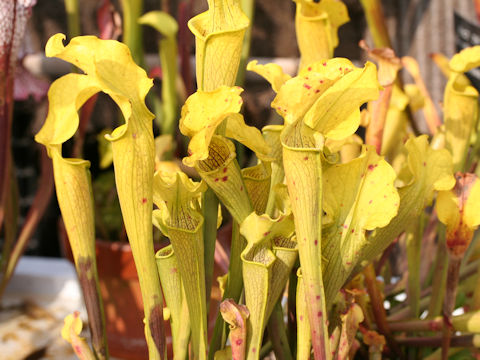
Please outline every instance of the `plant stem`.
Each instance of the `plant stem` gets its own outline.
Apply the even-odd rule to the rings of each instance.
[[[461,258],[450,256],[449,261],[447,273],[447,285],[443,308],[444,324],[443,334],[442,349],[442,360],[448,360],[448,351],[450,346],[450,342],[452,334],[452,328],[451,319],[452,313],[455,307],[455,303],[457,291],[459,277],[459,273],[461,262]]]
[[[374,145],[378,154],[381,154],[384,127],[385,125],[387,115],[394,84],[386,85],[380,92],[379,99],[369,102],[369,109],[371,109],[371,120],[366,132],[366,139],[365,143],[370,145]]]
[[[433,281],[432,284],[432,290],[431,301],[428,308],[428,317],[432,318],[440,314],[443,300],[443,295],[445,291],[446,278],[448,257],[445,242],[445,227],[439,223],[438,228],[438,242],[437,253],[434,268],[435,268]]]
[[[89,122],[98,98],[98,94],[96,94],[87,100],[80,110],[79,123],[78,131],[75,135],[75,140],[72,152],[72,156],[78,158],[83,158],[83,147],[88,124]]]
[[[204,220],[203,230],[204,246],[204,261],[205,271],[206,301],[207,317],[208,319],[208,314],[211,290],[213,278],[215,245],[217,230],[218,207],[219,201],[212,189],[208,188],[203,195],[203,209],[202,209]],[[235,299],[236,302],[239,299]]]
[[[412,224],[407,232],[406,241],[408,265],[408,300],[410,307],[412,317],[418,318],[420,314],[420,275],[421,253],[421,246],[423,231],[423,216],[416,219],[414,224]]]
[[[442,331],[444,327],[444,321],[443,317],[439,316],[433,319],[417,320],[411,320],[400,322],[389,322],[390,331],[413,332],[419,332],[428,331],[435,332]],[[480,328],[478,320],[480,317],[480,311],[474,311],[457,316],[451,318],[451,325],[455,331],[478,333]]]
[[[0,231],[4,220],[7,194],[10,189],[10,175],[9,170],[11,166],[10,164],[12,160],[11,155],[11,135],[13,107],[13,90],[15,67],[16,62],[11,59],[17,55],[13,49],[13,42],[16,34],[10,34],[11,38],[5,40],[4,50],[0,58],[0,77],[3,81],[0,81]],[[12,8],[11,24],[5,25],[15,28],[16,14]],[[2,14],[7,18],[6,14]]]
[[[187,0],[185,1],[181,1],[178,6],[178,14],[177,19],[179,27],[178,38],[178,42],[180,62],[180,73],[185,87],[186,93],[186,97],[190,95],[194,92],[193,85],[190,62],[191,34],[187,27],[187,23],[190,17],[191,9],[191,0]]]
[[[386,264],[392,252],[396,246],[398,241],[398,237],[384,250],[380,258],[376,264],[375,267],[375,273],[379,273],[379,275],[382,271],[383,266]]]
[[[465,280],[477,272],[480,265],[480,260],[476,260],[464,266],[464,268],[460,269],[459,281]],[[389,321],[394,321],[408,317],[407,308],[406,304],[402,303],[394,307],[389,311],[390,315],[388,318]],[[430,299],[432,292],[432,287],[429,287],[421,291],[420,311],[427,309],[430,304]],[[399,287],[396,291],[388,294],[390,296],[404,291],[404,287]],[[428,318],[434,318],[434,316]],[[459,286],[462,287],[462,285]]]
[[[176,85],[178,69],[177,68],[177,56],[178,52],[176,38],[167,37],[160,40],[159,49],[159,53],[161,64],[163,69],[162,92],[163,114],[163,120],[161,126],[161,133],[170,135],[174,138],[177,123],[176,122],[178,110]]]
[[[296,315],[298,319],[297,323],[296,340],[296,349],[297,359],[310,359],[312,341],[311,340],[310,325],[308,319],[308,314],[305,293],[305,288],[303,278],[304,277],[298,276],[297,286],[296,301]],[[299,270],[296,275],[300,273]]]
[[[404,346],[417,347],[437,347],[441,346],[443,341],[443,337],[439,336],[435,336],[433,337],[397,337],[396,342],[400,345]],[[477,347],[480,340],[480,335],[477,334],[471,335],[465,335],[455,336],[451,337],[450,345],[453,347]]]
[[[262,359],[266,357],[272,350],[272,343],[271,341],[267,341],[262,347],[259,354],[259,358]]]
[[[293,360],[292,354],[290,348],[287,336],[286,329],[284,321],[284,316],[281,304],[281,298],[274,307],[268,323],[267,328],[269,338],[272,343],[273,349],[276,359],[281,360]]]
[[[245,14],[250,20],[250,26],[246,29],[242,47],[241,57],[240,60],[239,67],[236,79],[235,84],[239,86],[243,86],[245,78],[246,68],[250,52],[251,42],[251,35],[254,13],[255,4],[255,0],[241,0],[241,6],[242,10]]]
[[[13,166],[13,159],[10,160],[8,172],[10,179],[9,183],[10,185],[10,191],[6,192],[5,207],[5,215],[4,238],[3,246],[0,261],[0,272],[4,272],[6,266],[9,260],[12,249],[14,245],[18,230],[19,205],[18,202],[19,198],[18,189],[18,185],[16,181]]]
[[[289,277],[288,288],[287,316],[287,325],[289,345],[291,350],[292,350],[292,354],[295,354],[297,345],[296,338],[296,332],[297,327],[296,318],[296,296],[298,279],[297,274],[299,263],[297,258],[297,261],[291,272]]]
[[[480,309],[480,266],[479,266],[477,271],[476,278],[476,285],[475,287],[471,305],[473,310],[477,310]]]
[[[390,322],[389,327],[392,332],[415,332],[432,331],[434,332],[443,330],[443,317],[435,317],[434,319],[418,320],[410,320],[399,322]]]
[[[123,11],[123,43],[129,47],[132,56],[134,60],[138,65],[143,67],[143,39],[141,26],[138,22],[139,17],[143,14],[143,0],[121,0]]]
[[[79,4],[78,0],[65,0],[65,7],[67,15],[67,19],[68,35],[70,39],[77,36],[81,35],[80,21],[79,10]]]
[[[16,266],[28,243],[35,230],[38,223],[42,217],[50,201],[53,191],[53,172],[52,163],[47,156],[46,150],[42,147],[41,152],[41,175],[36,194],[18,238],[5,266],[4,273],[0,285],[0,300]]]
[[[361,0],[360,2],[364,10],[368,25],[370,31],[373,39],[374,45],[377,48],[392,47],[386,24],[385,17],[383,11],[382,5],[380,0]]]
[[[409,318],[411,317],[410,308],[409,306],[405,306],[399,309],[395,309],[395,311],[391,311],[389,316],[387,318],[388,321],[398,321]],[[431,302],[431,296],[426,296],[420,300],[419,306],[420,312],[421,312],[426,309]]]
[[[240,256],[241,253],[246,246],[245,239],[240,235],[238,222],[233,222],[232,232],[229,269],[227,282],[224,294],[222,300],[232,298],[237,303],[241,303],[239,302],[243,287],[243,283],[242,262]],[[227,337],[228,328],[225,328],[225,324],[221,316],[218,316],[216,320],[213,334],[210,343],[209,359],[213,360],[215,352],[220,349],[223,348]]]
[[[376,276],[373,264],[370,263],[364,270],[365,282],[372,306],[372,310],[374,315],[375,321],[379,330],[385,337],[390,347],[395,354],[401,358],[403,358],[403,355],[398,345],[393,337],[389,328],[381,294],[376,281]]]

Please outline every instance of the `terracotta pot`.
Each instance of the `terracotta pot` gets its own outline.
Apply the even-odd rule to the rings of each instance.
[[[127,360],[143,360],[148,358],[148,351],[144,333],[143,316],[144,318],[143,306],[138,277],[136,270],[130,245],[128,243],[112,242],[97,240],[96,247],[97,263],[101,293],[105,311],[107,339],[110,355],[116,357]],[[62,221],[60,225],[61,243],[65,257],[73,263],[73,255]]]
[[[127,360],[143,360],[148,359],[148,350],[144,335],[143,316],[144,318],[143,306],[138,277],[129,243],[111,242],[96,240],[96,247],[97,263],[101,293],[103,299],[106,319],[106,328],[108,345],[111,356]],[[215,280],[218,276],[223,275],[225,271],[215,264],[212,294],[210,305],[209,336],[213,330],[220,302],[220,291]],[[65,257],[73,263],[73,257],[64,226],[62,221],[60,221],[61,246]],[[219,229],[217,237],[229,254],[229,242],[231,235],[231,223]],[[172,358],[170,327],[166,321],[165,326],[168,348],[168,358]],[[160,250],[160,246],[154,250]]]
[[[96,246],[97,260],[101,292],[105,310],[107,339],[111,355],[122,359],[143,360],[148,358],[148,351],[144,333],[143,314],[143,306],[138,277],[135,266],[131,249],[129,244],[97,241]]]

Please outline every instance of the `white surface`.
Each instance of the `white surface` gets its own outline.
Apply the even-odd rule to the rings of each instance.
[[[0,313],[0,349],[1,359],[19,360],[38,350],[47,348],[45,359],[76,359],[69,345],[61,338],[60,331],[63,325],[63,318],[78,309],[85,320],[86,314],[79,285],[73,265],[64,259],[33,257],[22,257],[8,286],[2,302],[2,309]]]
[[[83,306],[81,293],[74,267],[71,263],[64,259],[35,257],[22,257],[17,266],[14,274],[6,290],[7,294],[22,298],[28,300],[36,300],[40,297],[48,299],[49,297],[52,301],[63,300],[67,300],[70,302],[69,307],[81,308]]]

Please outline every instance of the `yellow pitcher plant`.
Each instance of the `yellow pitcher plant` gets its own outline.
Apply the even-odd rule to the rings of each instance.
[[[188,24],[190,29],[195,36],[196,48],[196,69],[198,89],[205,91],[212,91],[223,85],[229,86],[233,86],[236,78],[245,32],[250,23],[248,18],[241,9],[239,0],[208,0],[208,5],[209,9],[205,12],[191,19]],[[217,56],[222,52],[222,57]],[[221,59],[228,59],[228,62]]]
[[[178,263],[180,275],[186,292],[189,296],[185,299],[188,305],[192,333],[193,354],[196,359],[205,359],[207,352],[207,338],[206,297],[203,253],[204,255],[203,226],[200,201],[202,192],[206,190],[205,184],[192,182],[184,173],[167,173],[157,172],[155,176],[154,189],[154,203],[160,208],[153,213],[155,222],[165,235],[170,238]]]
[[[266,78],[277,86],[283,82],[277,91],[277,95],[272,103],[272,107],[285,119],[285,125],[280,137],[283,148],[283,164],[294,218],[304,286],[314,353],[320,358],[326,358],[328,350],[328,335],[325,316],[327,310],[322,275],[322,191],[322,152],[325,139],[343,139],[353,134],[360,124],[360,105],[378,96],[379,86],[374,65],[368,62],[363,69],[357,68],[347,59],[333,59],[314,63],[302,68],[297,76],[291,79],[283,77],[279,82],[276,76]],[[268,69],[260,68],[259,74],[266,73]],[[256,69],[252,63],[251,68]]]
[[[126,46],[116,41],[102,40],[92,36],[83,36],[72,39],[66,47],[63,43],[65,35],[57,34],[50,39],[46,47],[46,56],[54,56],[69,62],[83,70],[83,74],[68,74],[56,81],[56,85],[51,88],[50,114],[44,126],[36,136],[36,140],[46,145],[50,155],[57,166],[55,173],[59,199],[74,195],[72,185],[81,186],[75,198],[70,200],[70,208],[62,212],[71,242],[79,234],[79,243],[94,250],[93,219],[93,207],[90,200],[89,180],[87,175],[79,175],[79,171],[85,171],[87,163],[81,159],[65,160],[61,154],[61,145],[75,134],[78,126],[77,110],[95,93],[102,91],[111,96],[122,112],[126,123],[118,127],[107,137],[112,143],[113,156],[118,194],[126,229],[139,275],[145,314],[145,331],[151,359],[162,359],[166,352],[163,321],[163,298],[153,252],[152,225],[152,205],[154,158],[154,144],[152,126],[153,116],[145,105],[144,99],[153,82],[147,77],[145,71],[134,63]],[[91,228],[89,237],[82,236],[81,231],[87,226]],[[82,220],[78,215],[91,216],[91,220]],[[80,214],[73,212],[76,207]],[[68,176],[71,180],[61,179]],[[78,207],[84,203],[84,208]]]
[[[449,60],[437,54],[436,59],[448,79],[443,102],[443,119],[425,87],[417,64],[413,58],[398,59],[391,48],[371,49],[364,42],[362,46],[380,66],[368,61],[359,66],[344,58],[332,57],[339,41],[337,31],[349,18],[345,4],[337,0],[294,0],[296,33],[301,57],[297,74],[288,76],[279,65],[251,61],[246,67],[268,81],[275,94],[270,106],[280,120],[258,129],[249,125],[242,113],[242,88],[235,85],[245,33],[250,23],[238,0],[208,0],[208,10],[188,21],[196,42],[196,69],[198,90],[187,98],[176,120],[175,63],[177,23],[165,13],[151,12],[139,22],[152,25],[166,34],[160,54],[164,56],[166,114],[168,133],[178,119],[178,129],[187,142],[176,150],[183,161],[165,162],[162,155],[170,151],[173,137],[161,133],[155,150],[151,113],[144,102],[153,82],[134,62],[126,45],[90,36],[75,37],[65,46],[63,34],[54,35],[47,44],[46,53],[72,63],[83,72],[67,74],[54,82],[49,90],[49,113],[35,140],[45,145],[53,162],[58,200],[72,249],[89,316],[93,352],[80,334],[82,325],[78,312],[67,317],[62,334],[81,359],[108,359],[95,257],[93,204],[88,160],[65,158],[61,146],[73,137],[79,125],[77,112],[90,97],[101,91],[110,96],[121,110],[125,123],[104,137],[111,143],[117,190],[125,226],[139,276],[145,315],[145,333],[150,359],[165,359],[170,342],[174,360],[197,359],[259,360],[273,351],[278,359],[352,359],[359,348],[379,359],[386,350],[393,356],[404,357],[405,346],[431,344],[433,357],[446,359],[459,343],[471,348],[478,346],[480,295],[480,271],[474,281],[463,280],[479,268],[480,249],[475,231],[480,224],[480,211],[478,93],[464,73],[480,65],[480,47],[467,48]],[[408,270],[398,282],[393,282],[388,255],[398,247],[408,254]],[[378,2],[361,1],[366,8],[374,9],[369,21],[379,32],[374,34],[375,42],[390,44]],[[407,109],[426,113],[430,135],[417,135]],[[216,241],[217,229],[223,222],[217,211],[224,211],[223,219],[233,225],[230,242]],[[251,149],[252,159],[244,169],[237,157],[237,144]],[[221,259],[223,272],[218,275],[219,291],[212,289],[214,256]],[[153,225],[159,229],[168,244],[154,254]],[[402,66],[413,73],[415,84],[399,84],[397,74]],[[425,257],[434,270],[422,270],[420,251],[438,249]],[[407,292],[407,306],[395,306],[397,293]],[[455,305],[465,297],[464,315],[454,316]],[[171,327],[171,339],[165,336],[164,323]],[[377,276],[381,275],[386,286],[379,286]],[[410,358],[428,354],[408,352]],[[420,286],[432,288],[425,296]],[[428,307],[428,318],[419,317]],[[218,302],[218,314],[210,309]],[[443,332],[443,336],[429,336],[433,332]],[[443,302],[444,318],[438,317]]]

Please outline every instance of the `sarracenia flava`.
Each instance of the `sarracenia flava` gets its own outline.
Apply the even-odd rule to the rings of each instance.
[[[153,251],[152,224],[152,206],[154,159],[155,154],[152,125],[153,116],[143,101],[152,84],[145,71],[134,63],[126,46],[116,41],[102,40],[92,36],[73,38],[67,46],[63,45],[64,35],[58,34],[50,39],[46,47],[46,55],[57,57],[69,62],[83,70],[84,74],[71,73],[55,81],[49,91],[49,112],[45,124],[36,136],[36,140],[46,146],[53,161],[57,193],[73,252],[78,254],[76,263],[80,278],[87,275],[89,279],[95,277],[93,210],[90,179],[86,171],[89,162],[78,159],[66,159],[62,157],[62,144],[73,136],[78,127],[78,109],[95,93],[102,91],[111,96],[121,110],[126,123],[118,127],[107,137],[112,144],[116,183],[125,226],[138,271],[145,313],[145,331],[151,359],[163,359],[166,350],[163,320],[163,298]],[[87,247],[90,251],[88,255],[81,252]],[[87,256],[85,265],[79,261]]]
[[[478,135],[478,94],[464,74],[480,64],[480,47],[470,48],[442,63],[448,79],[444,100],[444,126],[439,120],[412,58],[398,59],[391,49],[366,49],[381,68],[368,61],[361,67],[344,58],[331,58],[338,43],[337,29],[349,19],[345,4],[336,0],[297,0],[295,21],[301,58],[297,75],[287,75],[279,65],[250,62],[246,68],[266,78],[275,93],[271,108],[284,120],[260,129],[247,125],[242,113],[242,88],[235,85],[244,35],[250,22],[240,8],[240,0],[208,0],[209,10],[191,19],[188,25],[196,38],[197,91],[187,98],[178,117],[180,132],[188,138],[182,163],[155,162],[152,117],[144,102],[153,81],[132,60],[128,48],[115,41],[103,41],[91,36],[73,38],[65,47],[61,33],[52,37],[47,45],[46,56],[56,56],[78,66],[84,73],[67,75],[54,82],[49,93],[50,107],[45,125],[35,139],[46,146],[53,161],[57,193],[87,303],[93,337],[93,353],[79,334],[81,327],[77,313],[66,319],[63,336],[80,350],[85,359],[107,357],[95,261],[92,195],[87,160],[63,158],[61,145],[73,136],[78,126],[77,110],[94,94],[103,90],[118,104],[126,122],[106,136],[112,146],[116,180],[125,225],[138,270],[145,310],[145,331],[150,359],[166,359],[165,319],[170,321],[173,358],[259,360],[272,348],[278,358],[289,359],[319,359],[351,359],[362,340],[373,357],[380,357],[384,348],[401,357],[397,342],[404,341],[391,335],[372,263],[405,232],[408,243],[420,247],[422,238],[417,235],[428,221],[445,223],[446,238],[436,261],[439,269],[448,262],[447,297],[443,305],[445,318],[431,320],[443,327],[443,352],[448,354],[453,325],[470,332],[475,326],[464,327],[461,318],[452,317],[460,270],[478,224],[479,181],[473,172],[480,147]],[[216,230],[221,224],[219,201],[233,223],[227,274],[220,277],[215,299],[221,302],[213,331],[209,328]],[[430,121],[431,144],[427,135],[414,136],[408,125],[408,108],[423,109]],[[420,293],[409,283],[409,311],[418,317],[420,313]],[[171,242],[153,255],[152,224]],[[402,65],[414,74],[416,85],[402,87],[396,76]],[[248,167],[242,169],[236,153],[241,144],[254,153]],[[419,271],[419,264],[414,265],[411,246],[409,260],[410,281]],[[373,120],[376,105],[382,106],[381,132]],[[435,316],[443,300],[432,297],[431,315]],[[477,312],[480,307],[480,290],[475,290],[473,305]],[[365,145],[357,130],[361,126],[368,128]],[[440,294],[442,287],[431,280],[434,294]],[[432,331],[419,319],[415,326]],[[441,271],[430,276],[441,283]],[[464,319],[477,318],[477,313],[469,313]],[[390,323],[393,329],[408,325]],[[435,212],[431,206],[437,192]],[[168,75],[170,91],[175,87]],[[175,105],[167,120],[172,121]]]

